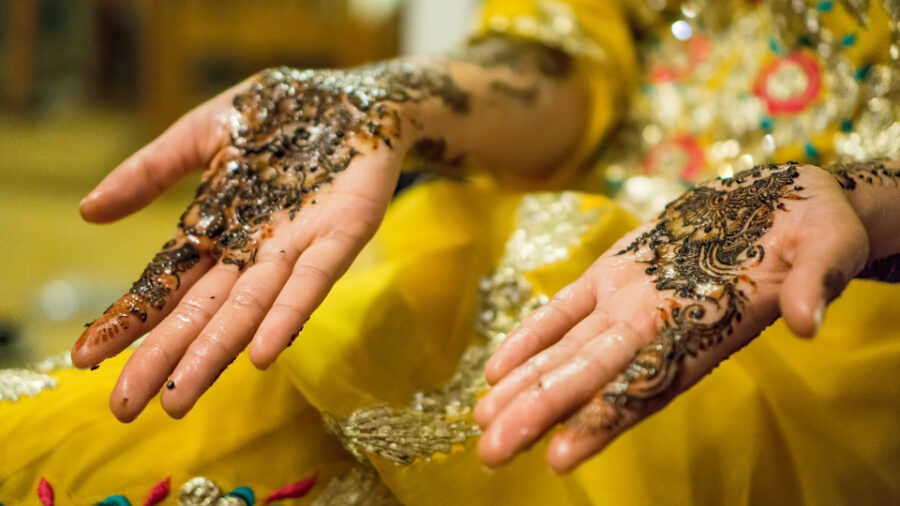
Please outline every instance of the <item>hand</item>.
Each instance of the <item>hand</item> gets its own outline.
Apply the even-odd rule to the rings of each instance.
[[[557,472],[570,470],[600,450],[621,433],[659,409],[702,378],[720,362],[745,345],[782,314],[791,329],[801,336],[813,336],[821,324],[825,307],[870,260],[870,238],[848,195],[852,181],[874,183],[892,181],[895,193],[900,172],[880,166],[852,167],[833,173],[811,166],[785,165],[758,168],[696,188],[670,204],[660,216],[622,239],[582,276],[527,319],[509,336],[486,366],[486,379],[494,386],[475,408],[476,421],[484,430],[478,451],[487,465],[499,465],[530,445],[561,419],[569,422],[551,439],[547,459]],[[875,273],[876,260],[863,273]]]
[[[125,366],[110,399],[112,411],[123,421],[134,419],[165,383],[161,404],[174,417],[182,417],[231,361],[248,345],[251,361],[265,369],[290,342],[378,227],[396,185],[402,160],[409,143],[401,133],[405,120],[403,106],[435,100],[460,108],[466,97],[444,74],[422,67],[406,68],[402,62],[389,62],[351,71],[268,70],[191,111],[164,134],[116,168],[82,203],[82,214],[88,221],[105,222],[123,217],[146,205],[191,169],[209,166],[194,200],[182,217],[175,235],[154,258],[130,291],[87,327],[72,351],[74,365],[86,368],[120,352],[149,329],[153,329]]]
[[[407,152],[424,167],[459,174],[461,164],[470,157],[493,169],[498,179],[534,181],[546,176],[578,138],[587,105],[583,87],[566,54],[531,43],[488,38],[451,57],[400,59],[342,71],[267,70],[197,108],[111,173],[82,203],[82,215],[90,222],[108,222],[139,210],[192,169],[208,167],[193,203],[183,215],[174,238],[162,248],[130,291],[87,327],[72,351],[74,365],[87,368],[121,351],[147,330],[153,329],[125,366],[109,402],[120,420],[132,421],[163,386],[162,405],[174,418],[183,416],[231,361],[249,344],[250,359],[259,367],[266,368],[289,343],[380,224]]]

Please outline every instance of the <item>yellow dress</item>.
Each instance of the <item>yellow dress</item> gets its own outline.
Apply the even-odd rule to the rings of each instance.
[[[896,504],[900,500],[900,321],[894,318],[900,287],[855,280],[829,310],[822,332],[814,340],[798,340],[779,322],[667,408],[630,431],[571,475],[555,476],[544,463],[544,445],[540,443],[505,467],[489,471],[476,459],[477,430],[471,419],[472,404],[485,387],[480,366],[517,320],[585,270],[600,253],[662,203],[704,177],[729,174],[749,164],[788,157],[813,161],[900,155],[894,85],[898,34],[890,30],[891,3],[815,1],[798,13],[755,2],[659,2],[487,0],[480,32],[540,40],[573,53],[593,92],[592,121],[584,143],[561,174],[592,160],[571,192],[511,193],[478,176],[467,182],[436,181],[412,187],[394,201],[380,231],[273,370],[259,374],[242,356],[183,421],[170,421],[155,402],[133,424],[121,425],[109,414],[105,401],[125,358],[109,359],[98,371],[0,372],[0,395],[22,394],[17,401],[0,401],[0,504],[41,504],[38,491],[53,486],[56,504],[91,504],[109,497],[106,504],[142,504],[154,485],[169,477],[173,488],[161,504],[194,504],[248,486],[259,500],[285,485],[316,477],[306,497],[281,500],[279,504],[535,505],[600,504],[734,505],[749,504]],[[214,504],[247,504],[246,488]]]

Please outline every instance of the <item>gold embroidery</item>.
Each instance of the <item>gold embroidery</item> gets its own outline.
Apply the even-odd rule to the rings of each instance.
[[[313,502],[311,506],[403,506],[400,502],[382,482],[376,471],[372,467],[360,465],[353,468],[344,476],[336,477],[329,481],[325,488]]]
[[[533,293],[532,287],[523,274],[540,266],[567,259],[569,248],[578,244],[580,238],[599,217],[599,210],[582,210],[580,197],[573,193],[548,193],[524,196],[518,210],[516,226],[507,243],[504,256],[495,270],[480,281],[476,329],[483,342],[469,347],[463,355],[453,378],[441,388],[417,393],[408,406],[399,408],[383,405],[360,408],[341,421],[325,414],[326,425],[358,459],[364,462],[366,454],[374,454],[400,465],[407,465],[418,459],[427,459],[436,453],[450,453],[452,445],[464,443],[469,437],[479,434],[479,428],[468,418],[479,393],[487,387],[483,374],[484,364],[496,348],[521,319],[547,301],[546,295]]]
[[[694,184],[715,177],[729,177],[756,164],[778,161],[785,157],[818,163],[900,157],[900,79],[896,62],[900,56],[900,1],[883,0],[884,8],[891,16],[895,44],[890,49],[894,64],[871,64],[850,60],[848,51],[867,35],[864,24],[858,30],[840,34],[829,29],[828,17],[837,9],[845,9],[860,23],[875,22],[866,15],[870,3],[857,0],[836,1],[772,0],[755,6],[745,2],[691,0],[681,4],[680,16],[669,20],[666,30],[639,47],[645,67],[644,82],[620,128],[605,143],[598,159],[603,187],[608,188],[619,204],[644,217],[650,217]],[[731,21],[725,26],[708,22],[710,12],[716,15],[726,6]]]

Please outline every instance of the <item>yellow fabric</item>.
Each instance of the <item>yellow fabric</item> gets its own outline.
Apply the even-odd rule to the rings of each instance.
[[[11,505],[40,505],[36,491],[42,476],[53,486],[57,506],[93,504],[112,494],[125,495],[134,505],[141,505],[153,485],[170,476],[173,490],[166,504],[176,504],[179,486],[194,476],[207,476],[227,492],[239,486],[251,486],[259,496],[318,472],[320,483],[345,472],[352,460],[336,441],[324,434],[319,415],[297,392],[281,369],[258,372],[245,357],[240,357],[214,387],[182,421],[171,420],[155,398],[144,413],[132,424],[121,424],[109,413],[108,396],[129,353],[104,362],[98,371],[62,370],[53,374],[59,385],[34,397],[22,397],[18,402],[0,401],[0,504]]]
[[[207,475],[225,488],[250,485],[259,495],[318,470],[320,484],[347,469],[353,460],[323,430],[318,411],[339,417],[375,404],[407,405],[414,392],[443,384],[453,374],[463,350],[476,339],[473,325],[478,279],[496,265],[511,232],[522,194],[503,193],[481,181],[466,183],[434,182],[413,188],[395,202],[375,238],[272,371],[258,373],[241,357],[182,422],[169,421],[155,402],[133,425],[119,425],[108,412],[106,398],[124,359],[109,360],[95,372],[61,371],[57,388],[14,403],[0,402],[0,503],[38,504],[34,491],[42,475],[57,488],[57,504],[88,504],[111,494],[124,494],[138,505],[152,484],[169,475],[175,487],[193,475]],[[856,281],[829,310],[823,330],[815,340],[798,340],[779,322],[665,410],[633,429],[572,475],[555,477],[543,461],[543,442],[502,469],[487,470],[474,457],[475,437],[449,454],[403,467],[373,457],[373,464],[399,499],[409,505],[479,504],[552,505],[583,504],[671,505],[890,504],[900,497],[900,321],[894,318],[900,287]],[[618,1],[569,0],[585,32],[608,53],[607,63],[581,62],[591,81],[593,122],[576,160],[609,128],[635,78],[635,60]],[[536,291],[550,294],[572,280],[637,221],[602,196],[583,194],[582,207],[597,210],[601,217],[569,252],[569,258],[526,274]],[[535,1],[488,0],[484,16],[535,16]]]

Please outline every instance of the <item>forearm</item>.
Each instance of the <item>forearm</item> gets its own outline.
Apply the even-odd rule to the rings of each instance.
[[[409,104],[402,110],[411,128],[402,128],[404,140],[414,154],[429,162],[451,162],[480,168],[491,172],[500,179],[538,182],[553,175],[555,170],[577,146],[587,121],[587,93],[574,70],[574,64],[567,55],[535,44],[492,38],[449,56],[411,60],[418,64],[440,69],[465,96],[465,107],[449,107],[445,101],[431,101]],[[444,160],[427,160],[440,155]]]
[[[835,175],[864,225],[869,237],[870,249],[868,264],[860,276],[886,281],[900,282],[900,161],[874,161],[860,164],[838,164],[827,168]]]

